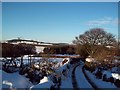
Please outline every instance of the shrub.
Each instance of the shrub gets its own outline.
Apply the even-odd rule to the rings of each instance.
[[[102,71],[98,69],[96,73],[95,72],[96,78],[101,79],[102,77]]]
[[[118,79],[117,78],[114,84],[118,87],[120,87],[120,80]]]

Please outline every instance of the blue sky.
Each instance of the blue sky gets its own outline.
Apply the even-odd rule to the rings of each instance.
[[[33,2],[29,3],[30,2],[18,3],[4,3],[6,2],[2,3],[2,39],[4,40],[11,39],[15,38],[20,37],[24,39],[30,39],[42,41],[51,42],[60,42],[71,43],[75,36],[79,36],[78,35],[83,33],[91,28],[94,28],[99,27],[103,28],[108,32],[112,33],[117,36],[118,32],[118,27],[117,23],[118,15],[118,9],[117,2],[102,2],[104,3],[98,2],[81,2],[77,3],[69,2],[48,2],[50,3],[42,2],[37,3]]]

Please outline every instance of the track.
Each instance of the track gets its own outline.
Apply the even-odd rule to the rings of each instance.
[[[88,81],[95,90],[99,89],[98,88],[89,78],[85,72],[84,67],[83,65],[82,70],[82,71],[84,75]]]
[[[74,90],[78,90],[78,86],[75,75],[75,69],[80,65],[76,65],[73,69],[72,74],[72,82],[73,88]]]
[[[87,75],[86,74],[84,70],[84,69],[83,65],[79,65],[81,64],[77,65],[73,68],[72,75],[72,79],[73,89],[76,90],[87,88],[89,88],[93,90],[96,90],[97,89],[96,85],[92,82],[91,81]]]

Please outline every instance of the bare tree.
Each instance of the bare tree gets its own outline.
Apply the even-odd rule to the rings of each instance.
[[[73,43],[78,44],[82,44],[82,45],[86,44],[93,45],[113,45],[116,41],[115,36],[110,33],[105,32],[104,29],[100,28],[92,28],[94,29],[90,29],[90,31],[86,31],[84,34],[80,35],[78,36],[80,37],[74,37],[77,39],[73,41]]]
[[[74,39],[73,43],[79,45],[84,45],[85,49],[88,54],[89,55],[93,56],[95,53],[99,51],[98,45],[99,46],[103,46],[114,45],[116,42],[115,36],[113,34],[105,32],[104,29],[100,28],[92,28],[94,29],[90,29],[90,30],[85,32],[84,34],[80,35],[77,37],[75,37],[75,41]]]

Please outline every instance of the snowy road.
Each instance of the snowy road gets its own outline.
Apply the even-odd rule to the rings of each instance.
[[[76,68],[75,72],[75,76],[78,88],[93,88],[87,80],[84,75],[82,71],[82,65],[80,65]]]

